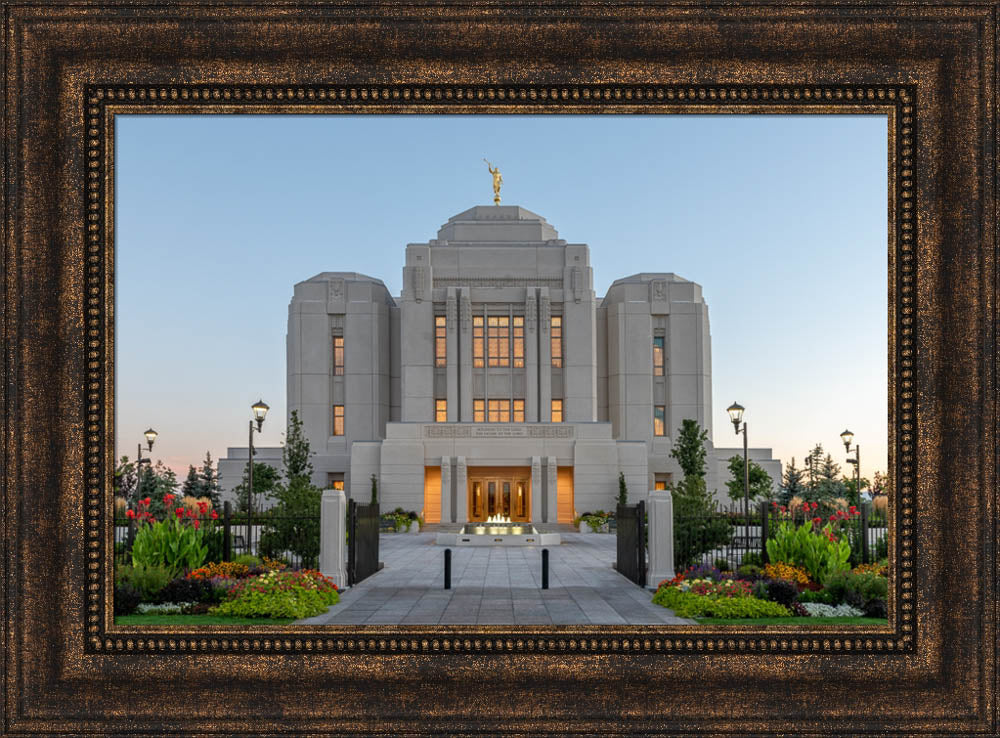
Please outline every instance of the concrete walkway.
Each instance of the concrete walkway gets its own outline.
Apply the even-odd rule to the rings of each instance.
[[[652,593],[639,587],[611,568],[616,556],[616,536],[605,534],[562,533],[562,544],[550,548],[549,590],[541,590],[541,549],[534,547],[452,547],[452,589],[443,589],[443,547],[435,544],[436,531],[417,534],[383,534],[380,538],[380,558],[386,568],[342,593],[340,602],[321,615],[300,621],[296,624],[484,624],[551,625],[592,624],[688,624],[692,623],[651,602]]]

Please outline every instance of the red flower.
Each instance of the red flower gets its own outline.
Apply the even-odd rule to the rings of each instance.
[[[193,521],[193,525],[195,529],[198,529],[199,527],[200,521],[196,519]]]
[[[820,524],[822,522],[820,517],[817,516],[812,519],[812,522],[816,524]]]
[[[164,495],[164,502],[165,504],[169,504],[174,498],[175,500],[175,495],[168,493]]]
[[[128,511],[127,509],[126,515],[129,519],[133,519],[135,517],[135,513],[133,510],[129,509]]]
[[[146,497],[143,501],[143,502],[145,505],[149,505],[151,503],[151,499],[150,497]]]
[[[838,517],[834,514],[833,514],[829,516],[829,520],[831,521],[835,521],[837,518]]]
[[[218,516],[217,512],[213,510],[211,513],[211,519],[213,519],[214,520],[218,518]]]
[[[787,510],[786,506],[781,506],[780,508],[781,512],[786,512]]]
[[[184,508],[182,507],[177,507],[175,511],[176,516],[179,520],[183,516],[184,512]]]
[[[205,514],[207,512],[208,504],[203,501],[198,503],[198,506],[201,514]]]

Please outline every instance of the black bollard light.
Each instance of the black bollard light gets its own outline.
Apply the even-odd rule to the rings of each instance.
[[[449,590],[451,587],[451,557],[452,553],[450,548],[446,548],[444,552],[444,589]]]
[[[541,588],[547,590],[549,587],[549,549],[542,549],[542,583]]]

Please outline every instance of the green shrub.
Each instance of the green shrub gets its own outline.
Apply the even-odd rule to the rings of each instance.
[[[830,526],[828,525],[821,531],[814,530],[812,521],[808,521],[797,527],[787,521],[782,521],[775,536],[767,541],[766,546],[771,563],[786,563],[803,567],[815,582],[825,582],[834,572],[850,570],[849,560],[851,551],[850,543],[844,538],[838,541],[829,539]]]
[[[331,580],[318,572],[305,570],[295,572],[271,571],[258,577],[243,580],[230,591],[228,600],[210,610],[211,614],[228,615],[240,617],[303,618],[321,614],[331,605],[339,602],[339,595]]]
[[[888,558],[888,535],[884,534],[876,539],[875,546],[875,559],[880,561]]]
[[[825,582],[826,590],[837,603],[854,601],[859,609],[863,609],[865,603],[875,599],[887,600],[888,579],[873,573],[856,574],[852,572],[838,572]]]
[[[787,607],[796,601],[799,592],[796,584],[786,580],[779,579],[768,581],[766,585],[767,599]]]
[[[129,615],[135,612],[141,601],[141,594],[127,582],[124,582],[120,585],[116,585],[114,589],[114,613],[116,616]]]
[[[676,567],[682,569],[692,565],[703,553],[710,552],[729,543],[731,539],[731,529],[728,519],[720,515],[711,493],[707,491],[704,477],[688,476],[672,487],[674,510],[674,558]]]
[[[702,596],[681,591],[675,587],[661,587],[652,598],[654,603],[671,609],[680,617],[751,618],[776,617],[788,617],[792,614],[788,609],[780,604],[759,599],[755,597],[722,597]]]
[[[262,563],[261,559],[256,556],[249,554],[242,554],[231,559],[231,563],[244,565],[250,568],[254,568],[261,567]]]
[[[133,566],[124,565],[117,567],[115,576],[116,586],[127,585],[137,592],[142,602],[155,602],[159,592],[172,580],[172,575],[169,569],[164,566],[154,565],[148,566],[140,564]]]
[[[732,571],[733,568],[727,559],[723,558],[717,558],[714,562],[714,566],[718,569],[723,572]]]
[[[583,520],[594,533],[600,532],[601,528],[608,522],[608,518],[600,514],[584,515]]]
[[[742,558],[741,562],[741,566],[748,566],[763,567],[763,560],[761,554],[754,552],[746,552]]]
[[[181,577],[172,580],[157,593],[157,600],[162,603],[205,602],[214,601],[214,588],[210,580],[202,579]]]
[[[170,572],[171,579],[184,571],[197,568],[205,562],[208,552],[208,547],[203,540],[206,529],[201,529],[181,523],[175,516],[163,521],[142,525],[135,536],[132,549],[132,560],[134,565],[154,566],[158,565],[165,566]]]
[[[761,570],[759,566],[752,564],[744,564],[739,567],[737,571],[738,576],[750,578],[751,577],[760,576]]]
[[[810,590],[806,589],[799,593],[798,597],[798,601],[802,603],[817,603],[833,605],[837,604],[835,599],[829,591],[825,589],[821,590]]]

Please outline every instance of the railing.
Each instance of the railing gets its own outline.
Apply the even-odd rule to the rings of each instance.
[[[282,516],[270,514],[266,511],[254,514],[248,541],[247,536],[247,515],[231,512],[230,503],[226,502],[223,514],[215,524],[216,538],[210,545],[210,559],[227,561],[242,554],[249,554],[282,560],[294,569],[318,567],[320,532],[320,516]],[[134,525],[126,518],[117,518],[115,522],[114,535],[115,563],[131,564],[131,547],[135,532]]]

